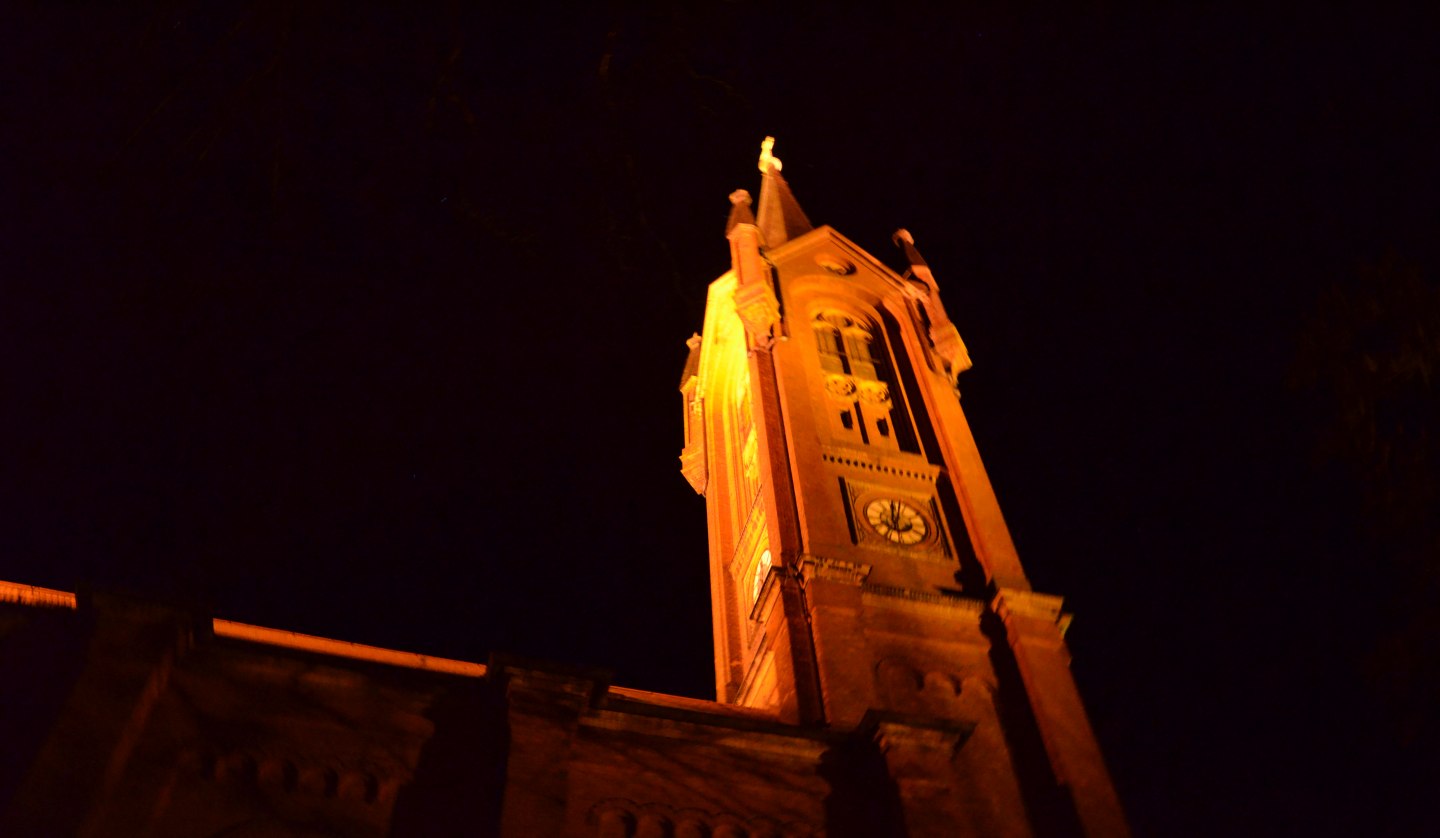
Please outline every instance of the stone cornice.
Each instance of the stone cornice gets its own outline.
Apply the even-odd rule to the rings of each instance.
[[[900,587],[864,584],[862,593],[864,597],[878,597],[892,599],[899,599],[935,605],[977,613],[981,613],[986,609],[983,601],[963,596],[933,591],[922,591]]]
[[[951,755],[964,744],[976,726],[972,723],[955,720],[872,709],[865,714],[856,730],[858,734],[871,738],[883,752],[898,747],[908,747],[940,751]]]
[[[990,606],[1000,618],[1008,623],[1013,617],[1032,619],[1055,624],[1063,637],[1073,619],[1073,615],[1062,611],[1064,597],[1011,588],[1001,587],[997,592]]]

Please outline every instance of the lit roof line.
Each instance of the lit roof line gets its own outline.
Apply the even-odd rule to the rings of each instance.
[[[486,666],[482,664],[389,649],[310,635],[290,631],[251,625],[217,618],[213,620],[213,631],[216,636],[299,650],[411,668],[478,678],[486,675]]]
[[[77,609],[76,594],[36,586],[24,585],[0,580],[0,602],[9,602],[24,605]]]
[[[483,664],[389,649],[216,618],[211,621],[214,636],[334,656],[478,678],[486,676],[487,667]],[[43,607],[77,608],[76,595],[68,592],[0,580],[0,602]],[[741,712],[749,709],[718,705],[708,700],[668,695],[642,690],[611,685],[609,692],[639,701],[714,711],[718,709],[742,715],[766,716],[763,712]]]
[[[486,675],[486,666],[482,664],[395,650],[252,625],[217,618],[212,621],[212,630],[216,636],[352,659],[479,678]],[[74,593],[0,580],[0,603],[12,603],[29,606],[63,608],[73,610],[77,609],[77,599]]]

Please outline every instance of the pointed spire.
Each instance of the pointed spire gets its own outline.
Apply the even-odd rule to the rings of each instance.
[[[972,366],[968,351],[960,335],[941,304],[938,286],[928,265],[919,252],[912,235],[908,230],[901,228],[894,233],[892,240],[902,251],[909,265],[905,277],[915,284],[913,294],[925,311],[929,321],[928,337],[932,348],[941,361],[947,375],[953,384],[960,373]]]
[[[732,266],[736,281],[734,300],[737,312],[745,326],[748,335],[759,345],[768,346],[773,328],[779,319],[778,300],[771,285],[770,270],[761,254],[762,236],[750,208],[750,194],[744,190],[737,190],[730,195],[732,209],[725,234],[730,243]]]
[[[762,150],[758,166],[763,175],[757,214],[757,221],[765,248],[775,248],[794,238],[811,231],[813,227],[791,192],[789,187],[781,174],[782,162],[772,154],[774,137],[766,137],[762,144]]]

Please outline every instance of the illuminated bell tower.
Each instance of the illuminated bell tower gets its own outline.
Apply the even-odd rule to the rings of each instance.
[[[686,419],[681,473],[707,500],[717,700],[770,711],[786,722],[871,733],[898,788],[910,834],[947,834],[958,825],[996,835],[1028,835],[1054,826],[1035,821],[1034,771],[1026,772],[1025,742],[1040,741],[1048,795],[1065,800],[1066,820],[1090,835],[1126,835],[1124,817],[1068,668],[1061,599],[1031,591],[959,401],[955,378],[971,364],[964,345],[941,304],[935,279],[905,230],[894,236],[909,268],[897,274],[830,227],[813,227],[790,192],[767,137],[759,162],[762,179],[757,208],[746,191],[733,192],[727,230],[732,268],[710,285],[702,334],[693,337],[681,385]]]

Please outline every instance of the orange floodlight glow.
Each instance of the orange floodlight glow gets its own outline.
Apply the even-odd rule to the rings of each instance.
[[[77,607],[75,594],[36,586],[24,585],[10,582],[0,581],[0,602],[8,602],[24,605],[73,609]]]

